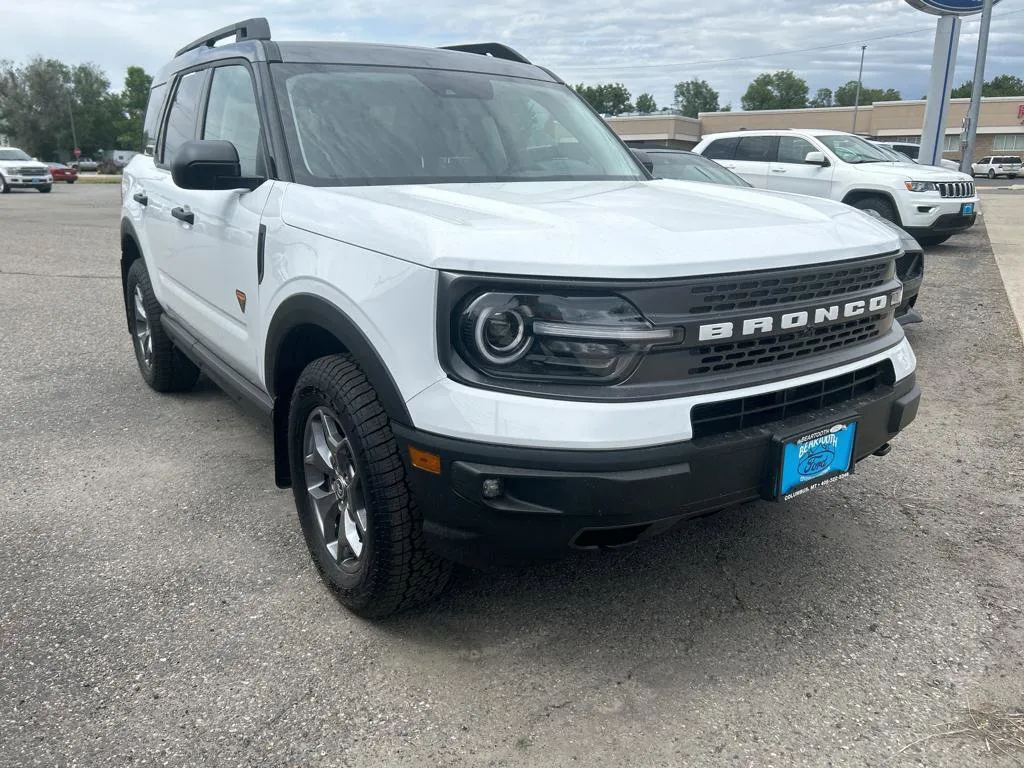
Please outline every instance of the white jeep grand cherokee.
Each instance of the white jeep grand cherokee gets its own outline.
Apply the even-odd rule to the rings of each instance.
[[[123,177],[122,268],[127,323],[143,378],[158,391],[186,391],[202,370],[273,424],[277,484],[291,488],[312,559],[345,606],[363,615],[383,615],[429,597],[444,586],[452,561],[489,562],[628,545],[696,515],[761,498],[783,500],[844,477],[866,456],[881,454],[916,414],[915,357],[893,314],[903,290],[893,271],[900,244],[895,232],[852,208],[825,200],[777,198],[742,188],[654,180],[602,120],[557,77],[497,43],[433,49],[335,43],[277,43],[261,18],[218,31],[184,48],[154,80],[146,121],[147,151],[130,162]]]
[[[923,245],[935,245],[974,225],[979,201],[973,180],[968,174],[931,166],[894,162],[882,149],[855,135],[837,131],[792,129],[788,130],[756,130],[706,135],[693,150],[718,162],[760,188],[828,198],[873,211],[904,229]]]

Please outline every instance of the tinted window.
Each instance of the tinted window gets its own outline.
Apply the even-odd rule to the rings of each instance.
[[[812,144],[804,139],[797,137],[784,136],[779,138],[778,157],[779,163],[786,163],[803,164],[808,153],[816,151]]]
[[[748,136],[740,139],[735,156],[736,160],[763,162],[770,162],[776,160],[776,148],[779,137],[769,136]]]
[[[912,159],[916,159],[919,157],[920,147],[916,145],[896,145],[894,149],[904,155]]]
[[[159,121],[167,88],[167,84],[160,84],[151,89],[147,108],[144,119],[142,142],[142,151],[147,155],[154,155],[155,147],[159,125]]]
[[[1017,157],[1010,156],[998,157],[996,161],[1000,164],[1017,164],[1021,163],[1021,158]]]
[[[257,173],[257,161],[260,145],[260,124],[253,86],[248,70],[242,66],[227,66],[214,69],[202,138],[225,140],[232,142],[238,152],[242,175],[251,177],[265,174]]]
[[[752,186],[742,178],[715,162],[700,155],[679,153],[649,153],[654,165],[654,175],[659,178],[721,184],[727,185],[748,187]]]
[[[705,148],[701,154],[706,157],[712,159],[734,159],[736,148],[739,142],[739,137],[733,137],[716,140],[712,142]]]
[[[197,108],[206,72],[200,71],[187,74],[180,79],[165,127],[161,160],[164,165],[168,165],[172,162],[177,151],[182,144],[195,138]]]
[[[987,157],[983,158],[979,161],[979,164],[988,164],[991,162],[991,158]]]
[[[369,185],[462,182],[507,182],[553,180],[636,180],[645,178],[633,155],[624,148],[607,126],[571,90],[560,84],[493,74],[391,67],[361,67],[337,65],[285,63],[273,65],[275,86],[284,109],[289,151],[299,181],[321,185]]]

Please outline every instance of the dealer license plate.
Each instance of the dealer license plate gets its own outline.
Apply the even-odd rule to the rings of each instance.
[[[775,498],[785,501],[807,492],[847,477],[853,471],[853,454],[857,424],[854,419],[819,428],[781,441]]]
[[[962,216],[969,216],[974,214],[974,203],[964,203],[961,207],[961,212],[960,212]]]

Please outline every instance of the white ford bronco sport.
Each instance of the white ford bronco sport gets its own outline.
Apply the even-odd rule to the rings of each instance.
[[[851,207],[825,200],[779,198],[743,188],[653,179],[602,120],[556,76],[500,44],[434,49],[339,43],[276,43],[264,19],[252,19],[214,33],[184,48],[154,80],[145,126],[146,148],[123,172],[121,258],[127,323],[143,378],[158,392],[187,390],[201,369],[237,399],[273,422],[276,484],[291,488],[312,559],[343,604],[361,615],[383,615],[429,597],[444,587],[452,561],[485,563],[628,545],[690,517],[761,498],[781,501],[846,476],[861,458],[888,453],[890,439],[914,420],[918,404],[914,355],[894,315],[903,288],[893,272],[900,242],[894,231]]]

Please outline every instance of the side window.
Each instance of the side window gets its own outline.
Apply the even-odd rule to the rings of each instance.
[[[717,160],[722,159],[730,160],[734,158],[736,149],[739,142],[739,137],[733,137],[716,140],[710,143],[702,153],[704,157]]]
[[[163,165],[169,165],[182,144],[195,138],[197,108],[204,81],[205,71],[198,71],[184,75],[179,81],[166,123],[160,160]]]
[[[212,76],[212,81],[202,135],[203,139],[229,140],[235,147],[239,156],[242,176],[257,177],[260,142],[260,123],[253,85],[248,71],[244,66],[233,65],[214,68]]]
[[[150,92],[148,104],[144,119],[141,151],[148,156],[154,156],[155,148],[159,127],[159,123],[167,88],[166,83],[152,87]]]
[[[979,164],[990,164],[991,162],[991,158],[989,157],[984,157],[986,158],[982,158],[979,162]]]
[[[736,150],[735,159],[739,160],[761,162],[771,162],[775,160],[778,137],[770,136],[746,136],[741,138]]]
[[[812,144],[804,139],[797,137],[784,136],[780,137],[778,151],[778,162],[783,163],[804,164],[807,154],[815,150]]]

